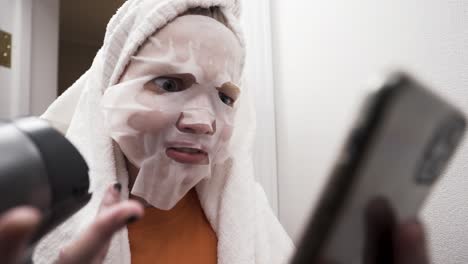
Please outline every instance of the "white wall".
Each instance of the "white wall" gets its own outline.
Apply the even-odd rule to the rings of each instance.
[[[33,25],[32,36],[31,63],[31,105],[30,112],[33,116],[42,114],[57,96],[58,84],[58,56],[59,34],[59,0],[41,0],[39,1],[33,0],[32,25]]]
[[[364,94],[366,81],[382,70],[401,66],[414,72],[421,79],[432,84],[435,89],[468,113],[468,2],[462,0],[360,1],[331,0],[325,1],[275,0],[272,4],[273,46],[276,95],[279,198],[279,216],[288,232],[297,240],[302,224],[308,216],[310,208],[339,148],[359,99]],[[465,141],[462,149],[423,211],[423,216],[429,227],[432,251],[436,263],[468,263],[468,169],[465,164],[468,159],[468,146]]]
[[[12,34],[12,65],[10,69],[0,67],[0,118],[11,118],[24,115],[36,115],[41,114],[57,95],[58,42],[59,0],[43,0],[39,1],[27,0],[0,0],[0,28]]]

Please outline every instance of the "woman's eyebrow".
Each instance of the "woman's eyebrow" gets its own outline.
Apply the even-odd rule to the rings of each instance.
[[[234,84],[230,82],[225,82],[221,87],[217,87],[216,89],[221,92],[224,93],[236,101],[240,94],[240,89]]]
[[[145,71],[158,71],[160,74],[160,76],[169,76],[176,77],[181,76],[188,77],[192,84],[198,82],[196,78],[192,73],[182,72],[179,66],[166,61],[162,61],[154,58],[141,56],[132,56],[130,60],[137,62],[146,64],[151,68],[145,69],[144,67]]]
[[[189,73],[175,73],[173,74],[167,74],[163,76],[166,77],[173,77],[178,78],[182,80],[183,80],[184,84],[188,87],[192,86],[192,85],[197,83],[197,79],[196,78],[193,74]]]

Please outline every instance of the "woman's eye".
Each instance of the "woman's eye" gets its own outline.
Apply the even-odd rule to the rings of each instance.
[[[219,92],[219,97],[221,101],[225,104],[229,106],[233,106],[234,102],[234,100],[233,99],[222,92]]]
[[[153,83],[163,90],[167,92],[177,92],[185,90],[185,89],[183,81],[177,78],[160,77],[153,80],[152,81]]]

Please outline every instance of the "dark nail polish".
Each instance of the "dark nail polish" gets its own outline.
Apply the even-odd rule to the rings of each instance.
[[[131,224],[137,221],[138,219],[139,221],[139,217],[134,215],[132,216],[130,216],[127,220],[127,225]]]
[[[116,191],[121,192],[122,186],[120,183],[115,183],[113,186],[115,190],[118,190]]]

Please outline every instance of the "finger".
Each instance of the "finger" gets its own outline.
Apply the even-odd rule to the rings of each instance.
[[[120,200],[121,188],[122,188],[121,184],[117,182],[112,185],[108,187],[100,205],[100,207],[98,211],[98,215],[109,208],[113,205],[117,204]],[[110,240],[109,240],[102,245],[99,253],[97,253],[95,258],[98,263],[101,263],[104,259],[110,245]]]
[[[126,224],[142,217],[143,215],[143,209],[140,203],[133,201],[123,201],[109,207],[99,213],[95,221],[81,237],[70,246],[63,250],[62,251],[59,258],[59,263],[63,264],[82,263],[92,263],[95,258],[104,257],[102,254],[108,245],[114,233],[123,228]]]
[[[116,204],[120,201],[121,188],[121,184],[117,182],[107,188],[100,205],[98,211],[97,215],[99,216],[104,211]],[[102,261],[105,257],[109,247],[111,241],[107,241],[101,246],[99,251],[94,258],[96,262],[101,263]]]
[[[40,222],[40,213],[37,209],[30,207],[20,207],[11,210],[2,215],[0,219],[0,254],[2,259],[2,263],[15,263],[19,256],[26,246],[33,233],[37,228]]]
[[[321,258],[318,259],[316,263],[314,261],[314,264],[341,264],[338,261],[334,260],[321,257]]]
[[[402,224],[398,226],[395,235],[395,255],[397,264],[426,264],[430,263],[427,248],[426,238],[424,229],[422,225],[419,221],[415,220],[411,220]]]
[[[392,209],[388,201],[385,198],[377,197],[370,201],[366,209],[364,218],[365,240],[363,256],[365,264],[377,264],[393,263],[393,244],[392,240],[393,234],[395,228],[396,218]]]
[[[121,189],[122,187],[120,183],[115,183],[107,188],[102,201],[100,205],[100,207],[98,211],[98,214],[107,208],[111,207],[112,205],[117,204],[120,200]]]

